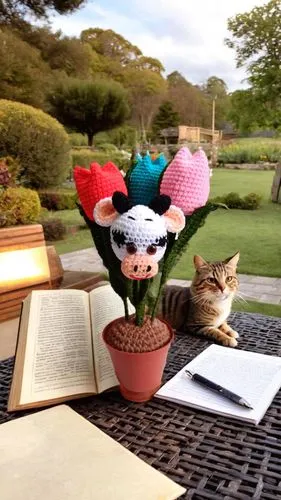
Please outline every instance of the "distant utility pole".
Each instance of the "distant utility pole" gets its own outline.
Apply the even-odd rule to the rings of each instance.
[[[214,142],[215,125],[215,121],[216,105],[216,100],[217,96],[214,96],[212,103],[212,142]]]
[[[211,158],[211,162],[212,168],[215,168],[217,164],[217,147],[215,144],[215,124],[216,106],[216,102],[217,96],[214,96],[213,100],[212,101],[212,145]]]

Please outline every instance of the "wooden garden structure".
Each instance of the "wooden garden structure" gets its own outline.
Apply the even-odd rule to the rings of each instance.
[[[281,164],[279,164],[276,168],[275,174],[272,185],[271,192],[271,200],[274,202],[280,203],[281,205]]]
[[[209,142],[213,144],[217,144],[221,141],[222,137],[222,131],[218,130],[214,130],[200,127],[194,127],[182,125],[177,126],[179,127],[172,127],[164,129],[159,133],[164,140],[167,146],[170,142],[179,144],[187,142],[188,143],[196,143]]]

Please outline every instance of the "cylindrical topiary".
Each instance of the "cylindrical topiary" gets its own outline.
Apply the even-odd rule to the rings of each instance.
[[[2,225],[8,226],[20,224],[28,224],[37,222],[40,216],[41,206],[39,197],[36,191],[22,187],[9,187],[0,191],[0,213],[3,218],[4,222]]]
[[[68,136],[63,127],[58,121],[42,111],[21,103],[5,100],[0,100],[0,156],[11,156],[18,159],[22,168],[21,173],[21,178],[25,185],[31,187],[40,188],[59,185],[66,179],[69,171],[70,163],[70,145]]]

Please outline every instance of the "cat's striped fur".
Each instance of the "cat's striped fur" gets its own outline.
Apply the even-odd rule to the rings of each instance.
[[[205,335],[214,339],[225,346],[236,347],[238,334],[226,322],[231,310],[232,301],[238,289],[239,283],[236,273],[236,269],[239,258],[239,253],[236,254],[222,262],[207,263],[201,256],[194,256],[194,263],[196,272],[190,287],[172,286],[167,286],[164,291],[160,309],[160,315],[170,323],[175,330],[189,332],[195,334]]]

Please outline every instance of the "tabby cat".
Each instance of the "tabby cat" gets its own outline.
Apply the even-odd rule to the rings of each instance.
[[[238,289],[239,283],[236,273],[236,269],[239,258],[239,251],[235,255],[223,261],[211,263],[207,262],[200,256],[194,256],[194,263],[196,272],[192,282],[190,288],[178,286],[166,286],[164,292],[160,309],[160,315],[170,323],[175,330],[189,332],[195,334],[205,335],[214,339],[225,346],[235,347],[237,344],[238,333],[229,326],[226,321],[230,313],[233,299]]]

